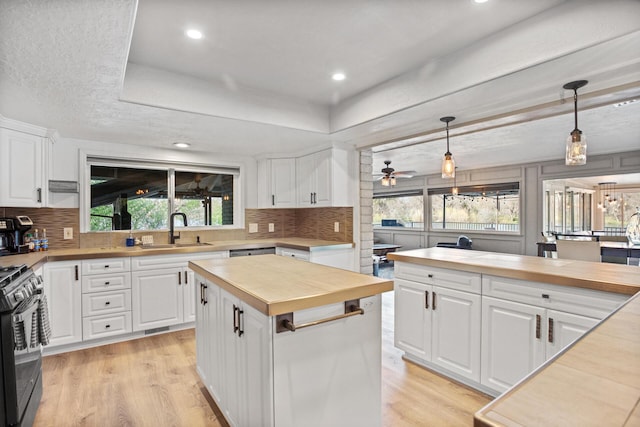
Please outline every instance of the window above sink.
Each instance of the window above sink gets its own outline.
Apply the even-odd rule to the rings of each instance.
[[[86,167],[86,200],[81,213],[86,219],[86,231],[93,232],[98,231],[129,230],[138,231],[167,230],[169,226],[169,217],[171,213],[180,212],[187,216],[189,228],[198,227],[230,227],[240,223],[237,209],[239,168],[213,168],[191,165],[167,164],[156,162],[134,162],[125,160],[88,157]]]

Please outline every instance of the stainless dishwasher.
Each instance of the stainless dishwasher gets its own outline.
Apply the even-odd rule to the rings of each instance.
[[[276,252],[275,247],[265,247],[267,248],[244,249],[233,249],[229,251],[229,257],[249,256],[254,255],[275,254]]]

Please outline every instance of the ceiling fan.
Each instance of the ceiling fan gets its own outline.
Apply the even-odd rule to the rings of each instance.
[[[395,171],[395,168],[390,167],[391,161],[385,160],[384,162],[386,167],[381,169],[381,174],[376,174],[373,176],[377,176],[377,180],[381,180],[381,186],[394,186],[396,183],[396,178],[412,178],[417,171]]]

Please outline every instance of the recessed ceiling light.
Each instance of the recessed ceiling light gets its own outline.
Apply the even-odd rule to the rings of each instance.
[[[345,74],[340,72],[337,72],[332,75],[332,79],[336,81],[341,81],[345,79],[346,78]]]
[[[488,0],[472,0],[476,3],[480,4],[488,2]]]
[[[185,142],[174,142],[173,145],[178,148],[186,148],[190,147],[190,144]]]
[[[614,104],[614,107],[622,107],[631,104],[635,103],[638,101],[635,99],[631,99],[633,100],[629,100],[622,102]]]
[[[189,38],[197,40],[202,38],[203,35],[202,34],[199,30],[194,29],[190,29],[186,31],[186,34]]]

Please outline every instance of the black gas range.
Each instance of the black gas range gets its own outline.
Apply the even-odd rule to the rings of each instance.
[[[42,395],[42,345],[48,343],[50,333],[46,300],[44,295],[42,278],[25,265],[0,267],[0,393],[4,404],[0,408],[0,416],[5,426],[32,426]]]

